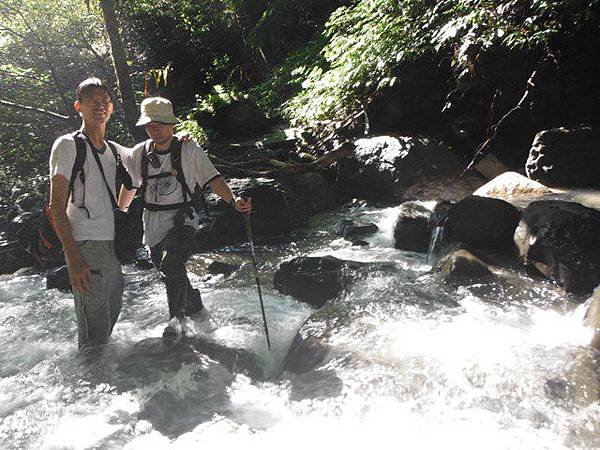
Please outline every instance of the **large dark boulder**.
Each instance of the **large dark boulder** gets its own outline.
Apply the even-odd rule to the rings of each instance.
[[[572,187],[591,187],[600,188],[600,135],[589,127],[581,127],[577,128],[557,128],[540,132],[536,135],[529,153],[526,165],[526,170],[528,177],[548,186]]]
[[[399,136],[377,136],[357,140],[352,155],[339,163],[338,182],[352,195],[371,199],[394,200],[402,200],[404,194],[407,189],[421,179],[433,176],[439,177],[455,176],[459,174],[462,168],[460,160],[446,145],[432,138]]]
[[[342,260],[331,256],[323,257],[299,257],[283,263],[279,267],[274,277],[274,288],[284,294],[289,295],[316,308],[322,307],[328,300],[336,297],[353,282],[356,276],[356,271],[366,265],[362,263]]]
[[[252,198],[253,210],[250,217],[254,239],[261,239],[287,235],[291,231],[303,225],[311,214],[330,208],[334,205],[334,193],[330,186],[320,174],[293,175],[283,180],[260,178],[229,179],[228,183],[234,193]],[[202,251],[246,241],[247,237],[244,218],[215,194],[209,194],[207,198],[210,217],[202,219],[201,229],[196,235],[197,250]]]
[[[475,248],[499,251],[514,249],[513,236],[521,215],[520,211],[506,201],[490,198],[475,196],[470,196],[458,202],[449,210],[446,225],[449,239],[459,242],[463,242]]]
[[[250,219],[254,238],[258,239],[288,234],[293,229],[303,224],[308,216],[301,201],[277,181],[272,179],[258,178],[260,179],[232,179],[227,182],[234,193],[252,198],[253,208]],[[196,243],[198,251],[204,251],[223,246],[246,241],[247,237],[244,217],[214,194],[210,194],[207,198],[210,206],[210,218],[205,218],[200,230],[196,235]]]
[[[589,295],[600,282],[600,211],[586,207],[577,203],[552,200],[532,202],[525,210],[514,234],[514,240],[525,263],[533,265],[545,276],[560,283],[567,291],[582,295]]]

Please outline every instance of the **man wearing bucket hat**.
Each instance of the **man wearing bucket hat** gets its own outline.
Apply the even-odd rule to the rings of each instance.
[[[136,126],[144,126],[150,139],[135,146],[132,151],[123,157],[123,162],[138,189],[143,205],[144,243],[149,247],[153,263],[163,276],[166,286],[170,317],[170,321],[163,334],[164,339],[174,339],[181,334],[194,334],[191,320],[186,316],[202,308],[199,292],[190,285],[185,265],[193,251],[193,236],[198,227],[197,192],[207,185],[225,201],[231,204],[239,213],[249,213],[252,207],[250,199],[236,197],[200,146],[194,141],[180,142],[174,138],[174,125],[180,121],[174,116],[171,101],[160,97],[151,97],[144,100],[141,105],[141,114]],[[128,206],[133,196],[133,190],[121,197],[120,206]]]

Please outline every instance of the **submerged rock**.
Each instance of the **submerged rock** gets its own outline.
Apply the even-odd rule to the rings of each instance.
[[[452,240],[465,243],[475,248],[504,251],[514,249],[513,236],[521,215],[520,211],[510,204],[502,200],[476,196],[470,196],[455,204],[449,211],[446,225]]]
[[[264,378],[263,368],[264,364],[258,356],[244,349],[228,348],[200,335],[190,337],[184,337],[178,342],[172,345],[166,345],[161,338],[148,338],[138,342],[121,355],[118,362],[118,374],[130,382],[148,384],[158,379],[166,372],[176,372],[185,364],[194,364],[205,365],[202,354],[225,367],[233,373],[242,373],[254,379],[260,380]]]
[[[462,248],[451,252],[444,257],[432,268],[432,272],[440,274],[446,282],[457,285],[463,285],[484,280],[494,279],[494,275],[487,264],[467,250]]]
[[[600,178],[600,135],[589,127],[584,126],[577,128],[558,128],[542,131],[535,136],[526,165],[527,176],[548,186],[567,187],[583,187],[600,188]]]
[[[221,262],[217,261],[212,261],[207,267],[207,271],[211,274],[216,275],[221,274],[225,276],[229,276],[237,270],[238,270],[240,266]]]
[[[551,200],[532,202],[525,210],[514,234],[514,239],[524,263],[533,265],[545,276],[560,283],[567,291],[581,295],[589,295],[600,282],[600,212],[577,203]]]
[[[274,287],[283,294],[290,295],[316,308],[322,307],[328,300],[336,297],[348,286],[354,281],[358,269],[367,265],[363,263],[342,260],[331,256],[323,257],[299,257],[283,263],[279,267],[274,277]]]
[[[375,234],[379,229],[377,225],[373,223],[353,221],[349,219],[344,219],[334,227],[335,234],[352,242],[360,242],[362,238]]]

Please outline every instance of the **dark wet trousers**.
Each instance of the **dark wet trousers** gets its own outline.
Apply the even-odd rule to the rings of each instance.
[[[176,317],[180,319],[186,315],[190,315],[202,309],[202,303],[199,291],[191,286],[185,265],[194,251],[194,237],[195,231],[192,227],[183,225],[173,228],[159,244],[150,248],[150,254],[153,264],[163,276],[166,287],[170,318]]]

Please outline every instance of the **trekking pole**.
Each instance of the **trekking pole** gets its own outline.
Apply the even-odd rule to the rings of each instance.
[[[261,309],[265,333],[268,349],[270,352],[271,348],[266,318],[263,301],[260,283],[258,274],[256,258],[253,240],[253,236],[251,224],[250,214],[243,214],[245,223],[248,240],[250,246],[254,272],[257,286]]]

